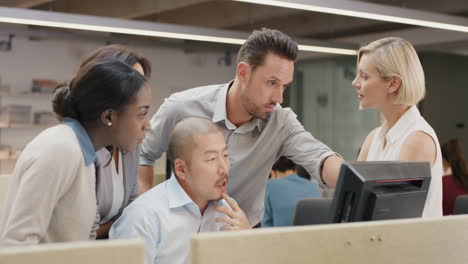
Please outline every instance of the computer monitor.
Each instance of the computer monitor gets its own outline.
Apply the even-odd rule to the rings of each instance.
[[[421,217],[430,183],[431,177],[430,167],[428,162],[369,161],[367,162],[351,162],[343,163],[330,210],[330,222],[335,223],[393,219]]]

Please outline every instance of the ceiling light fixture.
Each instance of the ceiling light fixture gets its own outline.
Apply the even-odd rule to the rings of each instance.
[[[0,7],[0,23],[8,23],[49,27],[103,32],[145,36],[188,40],[209,42],[229,44],[242,45],[249,34],[224,30],[210,29],[197,27],[138,21],[90,16],[69,14],[54,12],[21,9]],[[299,50],[314,52],[327,53],[346,55],[357,55],[356,49],[351,48],[341,48],[337,43],[330,46],[299,44]]]
[[[468,19],[460,17],[430,12],[412,9],[395,7],[386,5],[345,0],[232,0],[234,1],[296,9],[324,13],[383,21],[397,23],[426,27],[440,29],[456,31],[468,33]]]

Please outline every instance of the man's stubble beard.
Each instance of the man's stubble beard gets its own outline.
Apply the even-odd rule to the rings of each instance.
[[[247,113],[252,116],[256,118],[263,119],[268,119],[270,115],[270,112],[261,112],[259,107],[253,103],[247,95],[243,92],[241,92],[241,96],[240,94],[242,106]],[[251,84],[250,79],[245,90],[246,91],[250,89]]]

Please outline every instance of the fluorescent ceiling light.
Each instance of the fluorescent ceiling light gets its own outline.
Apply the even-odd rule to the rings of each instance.
[[[357,50],[351,49],[346,49],[327,47],[313,46],[307,45],[303,45],[299,44],[298,46],[299,50],[306,51],[324,53],[338,54],[345,55],[357,55]]]
[[[468,19],[460,17],[410,9],[370,3],[346,0],[232,0],[234,1],[273,6],[310,11],[354,17],[398,23],[434,28],[468,33]]]
[[[92,31],[125,34],[166,38],[209,42],[242,45],[248,36],[248,34],[238,32],[177,25],[137,21],[122,19],[106,18],[81,15],[75,15],[53,12],[42,11],[0,7],[0,23],[8,23],[50,27]],[[314,45],[300,44],[298,49],[306,51],[347,55],[357,55],[355,48],[342,48],[335,44],[327,46],[318,44]]]
[[[131,28],[104,26],[85,24],[81,24],[62,22],[53,22],[40,20],[12,18],[6,17],[0,17],[0,23],[8,23],[29,25],[50,27],[72,29],[92,31],[100,32],[115,33],[134,35],[145,36],[190,40],[211,42],[233,44],[238,44],[240,45],[245,41],[241,39],[201,35],[166,32],[151,30],[146,30]]]

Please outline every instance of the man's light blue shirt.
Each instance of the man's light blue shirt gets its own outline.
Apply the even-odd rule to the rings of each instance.
[[[127,207],[123,212],[122,216],[113,224],[109,234],[110,239],[114,239],[135,238],[140,237],[144,239],[146,244],[145,249],[146,264],[159,264],[164,263],[168,264],[189,263],[190,237],[193,233],[218,231],[226,224],[215,222],[215,218],[225,215],[212,209],[214,205],[224,205],[230,208],[226,201],[222,200],[210,202],[202,216],[198,206],[191,199],[180,185],[174,176],[168,180],[160,184],[143,194]]]
[[[267,183],[265,197],[265,212],[264,217],[261,223],[261,227],[282,226],[288,226],[292,225],[292,221],[293,215],[297,201],[304,198],[308,198],[321,197],[321,193],[319,192],[317,184],[295,174],[292,174],[279,179],[270,179]]]

